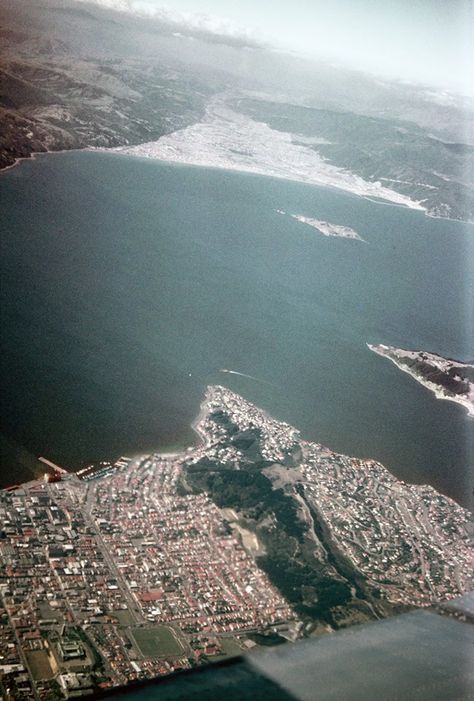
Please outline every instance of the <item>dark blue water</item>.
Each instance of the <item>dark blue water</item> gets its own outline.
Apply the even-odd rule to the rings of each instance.
[[[471,307],[474,296],[474,226],[427,218],[419,212],[375,203],[329,189],[223,171],[179,166],[96,153],[71,153],[37,158],[0,176],[2,235],[1,276],[2,331],[1,368],[2,419],[5,432],[34,451],[69,467],[88,459],[186,443],[193,438],[189,427],[207,384],[221,382],[301,430],[304,436],[351,455],[379,458],[394,474],[408,481],[427,482],[466,505],[472,490],[472,453],[474,424],[461,406],[440,400],[391,363],[367,350],[365,342],[381,342],[467,360],[474,356]],[[276,208],[354,227],[369,244],[324,237],[309,227],[275,213]],[[218,372],[224,367],[259,377],[261,382]]]

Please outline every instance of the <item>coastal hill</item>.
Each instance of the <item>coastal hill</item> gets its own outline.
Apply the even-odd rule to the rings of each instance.
[[[371,460],[360,460],[335,453],[321,445],[304,441],[293,427],[276,420],[224,387],[208,387],[197,428],[204,444],[185,460],[182,481],[183,490],[193,493],[205,492],[220,507],[234,510],[238,515],[238,522],[254,533],[259,543],[258,562],[299,613],[338,625],[361,619],[383,616],[407,606],[426,605],[469,589],[470,529],[468,512],[430,487],[405,484],[394,477],[378,462]]]
[[[194,427],[201,442],[180,453],[124,458],[102,470],[58,475],[48,483],[32,481],[12,491],[0,491],[0,510],[4,517],[0,534],[0,566],[2,574],[3,633],[0,650],[9,660],[3,681],[11,687],[38,691],[46,701],[68,698],[68,682],[75,673],[83,694],[198,666],[246,651],[311,637],[418,608],[440,605],[471,589],[471,557],[469,512],[429,487],[409,485],[397,480],[379,463],[338,454],[317,443],[304,442],[296,428],[275,419],[224,386],[209,386]],[[45,647],[31,646],[31,641],[42,641]],[[53,682],[56,673],[63,690]]]

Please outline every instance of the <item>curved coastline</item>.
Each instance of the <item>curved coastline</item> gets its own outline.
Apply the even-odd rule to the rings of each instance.
[[[277,131],[264,122],[255,120],[228,108],[221,98],[215,98],[208,106],[203,120],[154,140],[134,146],[118,146],[113,151],[129,155],[193,165],[209,165],[219,168],[272,176],[299,182],[332,187],[364,197],[370,196],[426,212],[422,203],[382,185],[380,181],[370,181],[355,173],[332,163],[304,145],[295,144],[293,133]]]
[[[76,148],[52,150],[40,151],[33,151],[27,156],[20,156],[15,158],[14,162],[6,166],[0,168],[0,175],[19,166],[22,162],[27,161],[35,161],[38,157],[45,156],[49,156],[57,154],[67,154],[72,153],[87,152],[91,150],[89,147],[87,148]]]
[[[443,216],[429,212],[424,206],[413,207],[403,202],[397,202],[384,199],[373,194],[364,194],[331,183],[315,182],[305,179],[296,179],[288,175],[283,175],[255,170],[246,170],[233,167],[180,161],[173,159],[152,157],[141,154],[130,153],[124,149],[132,147],[97,147],[90,146],[83,148],[76,148],[47,151],[32,152],[27,156],[16,157],[14,162],[0,169],[0,175],[17,167],[24,161],[34,161],[40,156],[51,156],[57,154],[82,153],[99,153],[126,156],[136,159],[140,158],[146,161],[158,161],[172,166],[181,167],[198,168],[214,170],[223,170],[268,178],[273,178],[331,190],[360,198],[377,205],[390,206],[418,211],[428,218],[459,223],[474,226],[474,220]],[[143,145],[138,143],[137,147]]]

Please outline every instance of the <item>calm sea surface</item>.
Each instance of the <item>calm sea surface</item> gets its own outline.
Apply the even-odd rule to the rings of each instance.
[[[1,391],[4,432],[34,451],[68,467],[96,458],[185,444],[194,439],[190,427],[207,384],[220,382],[300,429],[303,436],[354,456],[379,458],[394,474],[407,481],[427,482],[466,505],[472,492],[474,422],[460,405],[439,400],[394,365],[366,349],[367,341],[424,350],[467,361],[473,356],[472,301],[474,297],[474,227],[451,221],[430,219],[416,211],[374,203],[341,192],[279,180],[210,169],[186,167],[97,153],[73,153],[48,156],[24,163],[0,176],[1,256]],[[311,228],[274,212],[278,209],[353,227],[369,244],[321,236]],[[256,380],[220,373],[222,367],[255,376]]]

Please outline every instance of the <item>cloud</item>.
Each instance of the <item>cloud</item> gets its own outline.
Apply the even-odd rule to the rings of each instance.
[[[256,29],[251,27],[242,27],[227,18],[205,13],[182,12],[165,7],[159,7],[146,0],[79,0],[83,2],[90,2],[115,11],[127,13],[144,17],[151,17],[173,25],[178,25],[181,31],[196,32],[203,34],[209,34],[245,43],[251,46],[259,46],[263,44],[258,38],[258,33]]]

